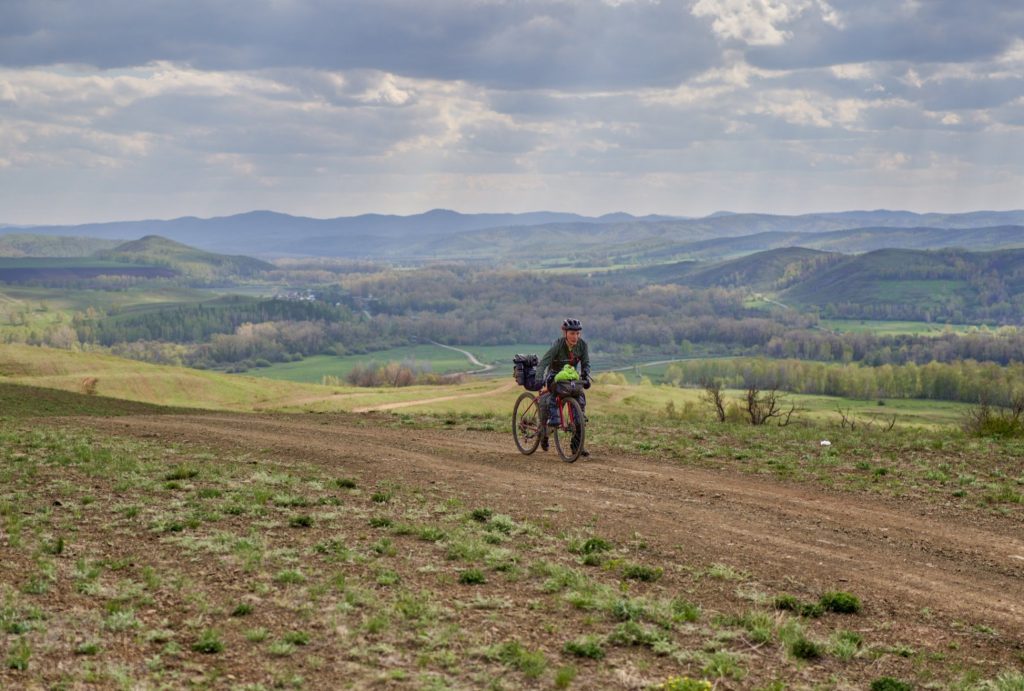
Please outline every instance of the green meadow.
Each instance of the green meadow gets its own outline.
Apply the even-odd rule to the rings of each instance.
[[[838,333],[870,333],[882,336],[887,335],[925,335],[929,334],[938,335],[949,332],[965,333],[978,327],[961,324],[949,324],[909,321],[850,320],[842,319],[821,319],[820,324],[821,328]]]

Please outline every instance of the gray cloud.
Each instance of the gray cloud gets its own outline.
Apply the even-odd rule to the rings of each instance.
[[[471,210],[569,209],[588,212],[697,213],[723,208],[776,211],[910,204],[1019,206],[1024,115],[1024,21],[1017,2],[930,0],[618,0],[438,0],[199,2],[8,0],[0,4],[0,206],[9,221],[32,222],[226,213],[257,207],[326,216],[367,211],[410,212],[440,206]]]
[[[68,3],[57,0],[9,0],[0,6],[0,26],[5,27],[0,49],[0,64],[19,67],[71,63],[89,65],[104,69],[131,67],[155,61],[175,61],[210,70],[304,67],[328,70],[376,69],[412,77],[467,81],[509,88],[540,87],[580,88],[674,84],[713,65],[719,55],[713,39],[683,3],[638,1],[615,5],[591,0],[566,1],[526,0],[519,2],[440,0],[429,2],[397,0],[213,3],[196,0],[156,3],[103,0],[87,3]]]

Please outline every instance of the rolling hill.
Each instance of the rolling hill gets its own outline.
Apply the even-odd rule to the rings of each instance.
[[[204,251],[158,236],[150,235],[137,240],[124,243],[110,249],[97,252],[95,256],[100,259],[137,264],[165,266],[193,278],[209,279],[233,277],[252,277],[273,269],[273,265],[250,257],[222,255]]]
[[[519,257],[556,257],[567,263],[653,263],[691,258],[690,251],[720,258],[735,255],[728,246],[714,245],[724,238],[748,237],[768,233],[790,234],[790,238],[768,236],[747,240],[749,252],[791,245],[810,246],[807,242],[794,240],[793,235],[882,228],[906,230],[907,235],[870,233],[886,242],[908,242],[914,247],[954,244],[976,249],[1012,246],[1024,225],[1024,211],[983,211],[959,214],[919,214],[902,211],[856,211],[785,216],[762,214],[719,213],[705,218],[639,217],[619,213],[592,218],[569,213],[539,212],[519,214],[463,214],[447,210],[435,210],[411,216],[366,215],[328,219],[316,219],[263,211],[207,219],[191,218],[24,228],[0,228],[0,235],[27,232],[45,235],[74,235],[98,238],[128,238],[154,234],[209,251],[266,256],[323,256],[401,259],[461,258],[488,261],[520,261]],[[986,242],[999,243],[984,247],[975,244],[970,233],[951,233],[944,239],[933,239],[918,231],[928,228],[943,231],[1004,228]],[[877,249],[879,245],[849,246],[826,246],[830,240],[824,237],[817,249],[851,251]],[[712,243],[702,248],[685,246],[706,241]],[[831,242],[857,242],[850,238]]]

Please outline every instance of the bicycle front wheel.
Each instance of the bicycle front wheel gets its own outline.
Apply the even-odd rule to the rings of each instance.
[[[516,401],[513,411],[512,422],[512,432],[515,443],[519,451],[525,455],[530,455],[536,450],[540,442],[543,431],[540,425],[544,423],[540,419],[537,399],[531,392],[523,392]]]
[[[556,448],[563,461],[571,463],[577,460],[584,449],[585,433],[585,420],[582,408],[577,400],[573,398],[562,399],[561,419],[563,423],[554,430],[554,439]]]

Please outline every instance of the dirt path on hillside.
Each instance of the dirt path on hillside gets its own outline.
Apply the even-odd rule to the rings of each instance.
[[[413,486],[444,485],[472,506],[484,506],[530,520],[548,520],[563,530],[590,525],[601,535],[626,542],[638,534],[663,553],[676,554],[688,564],[724,563],[747,572],[772,592],[819,592],[841,588],[859,594],[868,609],[915,623],[924,611],[970,626],[989,625],[1021,646],[1024,639],[1024,542],[1019,523],[980,511],[966,511],[910,500],[892,500],[821,490],[808,485],[784,484],[761,478],[684,467],[665,461],[604,453],[597,447],[592,458],[571,465],[560,462],[554,454],[519,455],[508,434],[447,430],[402,430],[384,426],[385,419],[377,416],[200,414],[196,415],[77,419],[76,423],[114,433],[253,454],[259,463],[313,463],[336,468],[338,475],[358,474],[362,484],[390,480]]]

